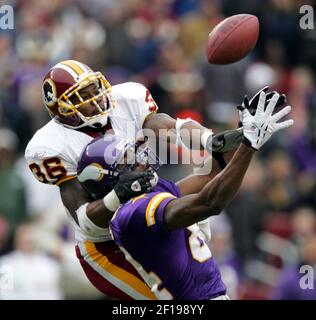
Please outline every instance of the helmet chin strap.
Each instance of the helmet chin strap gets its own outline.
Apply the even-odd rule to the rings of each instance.
[[[101,128],[105,126],[108,122],[108,115],[103,115],[99,117],[98,118],[98,119],[93,121],[93,123],[89,124],[88,122],[88,126],[94,128]]]

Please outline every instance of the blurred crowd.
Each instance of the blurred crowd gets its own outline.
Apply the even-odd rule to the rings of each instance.
[[[178,118],[190,117],[215,131],[236,127],[238,120],[237,106],[246,94],[250,96],[266,85],[287,95],[288,104],[293,106],[292,117],[295,122],[293,127],[276,135],[257,155],[250,167],[238,195],[221,215],[212,218],[210,247],[219,264],[230,296],[235,299],[316,299],[316,289],[300,289],[300,266],[305,265],[316,267],[316,42],[316,30],[300,30],[300,7],[305,4],[316,6],[313,0],[104,0],[7,0],[6,4],[14,6],[14,30],[0,30],[0,267],[6,265],[12,266],[14,277],[14,288],[9,290],[0,289],[0,299],[62,299],[103,298],[86,280],[75,257],[73,233],[59,198],[58,187],[41,184],[34,179],[23,158],[25,146],[36,130],[50,120],[41,100],[41,83],[43,76],[50,67],[61,60],[72,59],[81,61],[95,69],[103,72],[112,85],[128,81],[140,82],[149,88],[161,111]],[[256,14],[260,21],[260,36],[256,47],[249,56],[237,63],[224,66],[208,65],[205,53],[207,35],[217,23],[226,17],[238,13]],[[188,167],[179,165],[171,165],[161,169],[161,175],[176,180],[186,174]]]

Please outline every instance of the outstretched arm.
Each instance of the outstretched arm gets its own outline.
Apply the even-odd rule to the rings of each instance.
[[[212,180],[198,193],[185,196],[170,202],[165,209],[165,223],[168,228],[172,229],[185,227],[189,226],[210,216],[219,214],[228,204],[233,198],[238,190],[255,151],[251,148],[243,144],[237,150],[233,158],[224,170],[221,172]]]
[[[151,129],[160,140],[181,145],[182,144],[191,149],[200,150],[207,150],[211,155],[213,151],[224,153],[235,150],[239,146],[242,139],[242,129],[228,130],[219,134],[215,134],[209,129],[203,126],[197,122],[189,118],[187,119],[178,119],[176,120],[168,115],[163,113],[151,113],[146,119],[143,125],[144,129]]]
[[[289,120],[278,123],[278,121],[290,112],[291,107],[287,106],[280,111],[273,115],[272,114],[280,95],[276,94],[272,97],[265,109],[266,94],[262,91],[258,104],[258,109],[253,117],[246,108],[240,108],[241,119],[243,126],[243,133],[244,137],[243,144],[239,147],[229,165],[198,193],[186,196],[169,202],[165,209],[164,216],[166,226],[171,229],[185,227],[204,219],[209,216],[219,214],[233,198],[239,188],[246,171],[255,151],[259,149],[265,143],[269,140],[273,133],[293,125],[293,120]]]
[[[162,113],[151,113],[146,119],[144,123],[144,128],[153,130],[155,134],[159,139],[163,139],[169,143],[176,143],[177,139],[176,124],[176,120],[170,116],[166,114]],[[201,140],[201,134],[205,131],[209,130],[195,122],[191,121],[183,125],[183,129],[187,129],[189,133],[190,137],[192,137],[192,129],[197,129],[201,132],[197,136],[197,141],[194,145],[202,149],[204,149],[200,142]]]
[[[242,132],[243,130],[241,121],[239,124],[240,128],[225,131],[217,134],[213,134],[212,131],[191,119],[175,119],[164,113],[152,113],[147,116],[143,125],[143,129],[150,129],[154,131],[155,135],[164,141],[168,141],[170,143],[182,144],[191,149],[206,150],[211,154],[220,162],[223,168],[223,161],[221,154],[236,150],[242,141],[243,136]],[[261,93],[266,94],[265,107],[267,106],[276,92],[269,92],[269,87],[265,87],[259,91],[249,100],[247,96],[245,96],[241,104],[243,108],[247,109],[252,116],[255,116]],[[278,95],[275,107],[277,108],[283,106],[286,101],[285,95]]]
[[[197,193],[201,191],[205,185],[209,182],[222,170],[219,165],[217,161],[212,157],[208,157],[204,162],[202,166],[196,170],[196,172],[182,179],[176,183],[180,191],[181,196],[185,196],[191,194]]]

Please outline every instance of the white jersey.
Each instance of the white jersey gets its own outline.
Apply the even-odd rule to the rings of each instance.
[[[93,140],[93,137],[83,132],[65,127],[56,121],[52,120],[35,133],[26,148],[25,157],[30,169],[36,178],[41,182],[48,184],[59,185],[68,180],[76,178],[77,172],[77,164],[82,151],[89,142]],[[154,112],[158,109],[149,92],[144,86],[138,83],[129,82],[121,84],[112,87],[111,93],[117,102],[116,106],[109,115],[109,120],[114,131],[114,134],[132,139],[136,139],[141,133],[145,119],[150,113]],[[97,240],[95,239],[87,239],[80,230],[77,239]]]

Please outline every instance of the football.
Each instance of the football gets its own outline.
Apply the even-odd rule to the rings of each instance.
[[[227,18],[221,22],[212,30],[208,36],[206,50],[208,62],[212,64],[219,64],[217,65],[229,64],[238,61],[246,56],[255,46],[257,42],[259,34],[259,22],[256,16],[248,14],[239,14]]]

